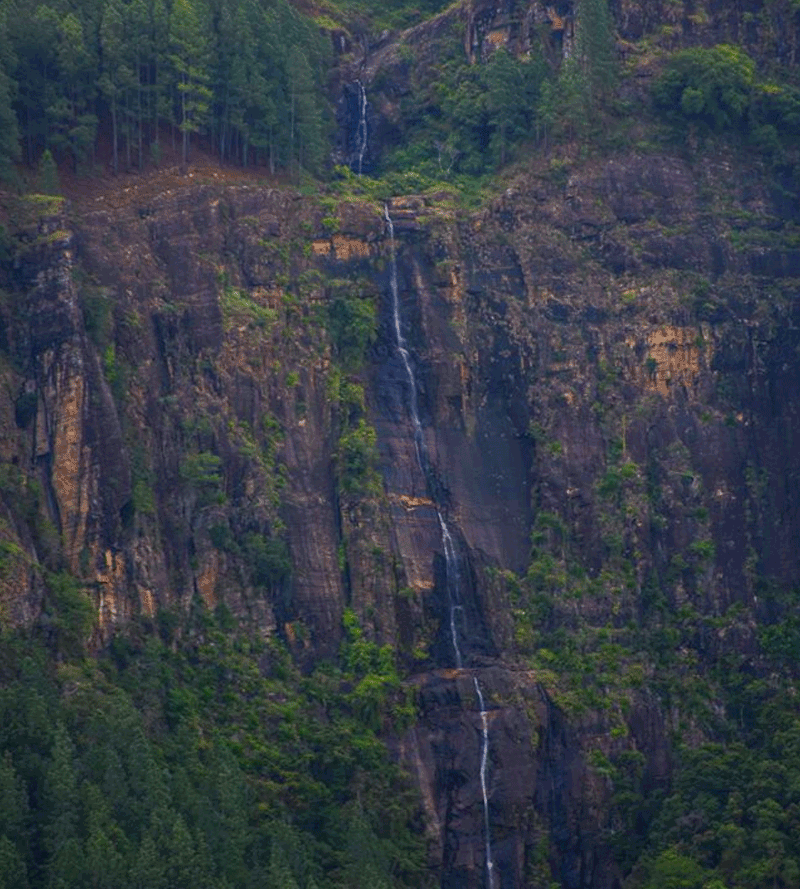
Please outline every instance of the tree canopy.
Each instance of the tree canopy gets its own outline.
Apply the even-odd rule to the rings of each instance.
[[[246,164],[269,161],[271,166],[318,168],[321,162],[324,126],[329,117],[322,87],[330,48],[317,27],[285,0],[257,3],[252,0],[89,0],[71,5],[58,0],[24,3],[20,0],[0,0],[0,160],[7,165],[19,157],[21,139],[28,163],[32,165],[46,148],[60,161],[77,169],[92,162],[101,130],[109,132],[112,168],[144,166],[148,155],[158,160],[163,131],[180,140],[183,163],[188,160],[192,138],[201,133],[222,159]]]

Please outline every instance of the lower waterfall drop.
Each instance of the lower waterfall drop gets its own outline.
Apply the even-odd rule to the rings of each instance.
[[[489,744],[487,714],[481,688],[477,676],[473,676],[474,687],[478,698],[482,723],[482,734],[480,778],[483,803],[484,817],[485,845],[487,889],[494,889],[494,866],[491,841],[487,785],[488,750]]]
[[[409,390],[408,409],[412,425],[417,463],[427,483],[430,469],[419,413],[417,385],[410,357],[402,331],[399,296],[394,228],[387,204],[384,204],[384,216],[390,241],[390,287],[392,302],[392,316],[396,347],[402,361]],[[445,560],[445,570],[449,612],[449,627],[455,665],[460,670],[464,666],[458,632],[458,615],[463,612],[460,590],[460,575],[456,550],[450,530],[438,504],[433,503],[439,523]],[[494,864],[491,840],[487,782],[489,738],[487,713],[481,687],[477,677],[473,674],[473,682],[479,704],[482,728],[480,775],[484,820],[486,880],[486,889],[494,889]]]

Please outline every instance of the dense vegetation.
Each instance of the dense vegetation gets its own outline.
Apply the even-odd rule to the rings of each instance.
[[[401,144],[387,155],[382,171],[391,180],[400,173],[411,188],[443,181],[464,185],[464,178],[491,175],[512,161],[562,145],[588,152],[614,151],[633,140],[645,150],[683,143],[688,135],[694,140],[716,137],[744,146],[776,165],[796,163],[800,122],[800,90],[795,69],[763,67],[741,47],[723,44],[664,54],[647,91],[637,101],[630,98],[631,83],[617,56],[613,27],[605,3],[587,2],[579,4],[575,52],[564,61],[556,58],[546,33],[527,56],[515,57],[502,48],[491,53],[483,64],[469,65],[464,58],[462,34],[445,35],[437,46],[436,61],[412,77],[412,89],[405,101]]]
[[[326,29],[346,21],[353,30],[407,25],[441,9],[442,3],[400,5],[385,13],[364,2],[335,3],[312,19],[286,0],[90,0],[80,3],[3,0],[0,4],[0,165],[7,175],[16,160],[35,167],[49,150],[58,162],[88,174],[101,156],[116,170],[142,168],[158,161],[168,140],[187,162],[193,138],[225,162],[323,173],[334,118],[325,80],[332,60]],[[380,173],[412,173],[421,184],[489,174],[518,156],[525,145],[577,140],[597,147],[614,144],[643,112],[675,129],[743,135],[769,157],[781,156],[798,135],[800,100],[792,69],[758,65],[742,48],[725,45],[687,49],[669,56],[653,84],[651,101],[635,109],[615,90],[624,74],[618,60],[614,26],[606,0],[586,0],[578,5],[575,50],[563,61],[543,29],[528,55],[518,58],[503,50],[491,53],[484,64],[468,64],[460,31],[436,36],[435,61],[416,64],[413,45],[401,47],[412,65],[410,91],[403,97],[402,144],[383,158]]]
[[[625,529],[626,510],[643,487],[638,471],[631,462],[605,474],[603,500],[615,500],[602,519],[608,526],[608,553],[599,570],[587,571],[575,542],[558,516],[540,512],[534,532],[531,567],[515,584],[517,646],[523,660],[535,667],[562,708],[577,717],[586,712],[605,713],[613,752],[593,750],[590,763],[614,791],[607,824],[608,837],[631,889],[755,889],[796,886],[800,873],[800,728],[797,619],[798,593],[760,586],[772,615],[745,651],[713,641],[719,637],[746,638],[746,613],[736,604],[720,617],[704,613],[689,602],[678,607],[673,597],[676,583],[699,584],[714,547],[699,535],[685,552],[642,576]],[[674,752],[674,783],[648,775],[644,755],[624,742],[629,730],[626,719],[632,697],[643,694],[657,698],[674,719],[668,727]],[[607,620],[592,619],[593,603],[606,598],[615,601],[615,616]],[[659,510],[651,495],[649,509]]]
[[[378,736],[380,730],[405,725],[412,714],[394,668],[392,650],[367,642],[351,614],[340,666],[320,665],[311,676],[302,677],[279,645],[234,631],[235,622],[223,606],[213,615],[199,608],[180,633],[176,614],[162,613],[116,638],[109,652],[98,660],[85,658],[74,636],[82,630],[62,597],[31,636],[5,632],[0,640],[0,888],[11,889],[43,887],[173,889],[376,887],[423,886],[423,845],[415,823],[414,799]],[[52,633],[53,622],[72,629],[66,636]]]
[[[264,4],[245,0],[173,0],[89,0],[80,4],[4,1],[0,5],[0,119],[3,123],[0,152],[6,164],[21,155],[31,165],[47,147],[62,161],[78,169],[91,168],[99,139],[110,145],[112,168],[142,166],[160,157],[165,131],[174,144],[179,138],[185,163],[193,134],[204,133],[208,146],[224,160],[317,170],[325,152],[327,109],[322,90],[330,45],[313,22],[284,0]]]

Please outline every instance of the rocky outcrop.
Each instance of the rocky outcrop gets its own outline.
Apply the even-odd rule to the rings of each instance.
[[[17,537],[9,553],[15,566],[5,576],[2,607],[12,619],[30,621],[41,609],[41,571],[66,567],[91,579],[101,620],[113,621],[131,612],[125,603],[120,612],[109,595],[124,574],[124,557],[120,548],[124,506],[130,498],[130,478],[118,416],[100,357],[88,344],[76,287],[71,276],[74,269],[74,236],[66,227],[59,199],[32,198],[19,211],[24,224],[14,271],[25,298],[18,311],[9,351],[16,361],[6,369],[7,391],[17,392],[15,401],[6,403],[3,421],[6,529]]]

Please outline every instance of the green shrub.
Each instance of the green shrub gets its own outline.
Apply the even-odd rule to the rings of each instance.
[[[90,286],[84,286],[80,293],[84,324],[87,333],[91,340],[99,349],[104,350],[108,347],[112,337],[114,324],[113,313],[113,301],[109,291],[105,288]]]
[[[359,288],[351,285],[344,287],[337,287],[332,294],[328,307],[328,328],[337,356],[344,367],[350,369],[357,367],[362,363],[366,350],[375,340],[377,333],[377,310],[374,301]]]
[[[55,636],[56,649],[60,655],[72,658],[80,656],[90,635],[95,617],[94,607],[85,590],[73,576],[64,571],[47,575],[48,594],[45,607],[47,621]]]
[[[376,445],[377,439],[375,430],[362,417],[355,427],[346,430],[339,439],[338,462],[340,487],[342,491],[349,494],[366,495],[377,495],[380,491],[380,477],[377,471],[378,454]]]
[[[253,582],[258,586],[273,589],[281,585],[289,576],[291,572],[291,560],[286,542],[282,539],[263,535],[255,532],[250,532],[245,536],[242,548],[245,556],[251,567]]]
[[[225,498],[222,488],[221,461],[218,455],[208,452],[201,452],[196,454],[191,454],[184,457],[179,470],[180,477],[184,484],[197,495],[200,505],[205,506],[223,503]]]
[[[720,44],[711,48],[697,47],[680,51],[671,57],[664,72],[653,86],[653,102],[672,122],[694,122],[717,132],[740,126],[745,122],[750,105],[756,63],[739,47],[727,44]]]

